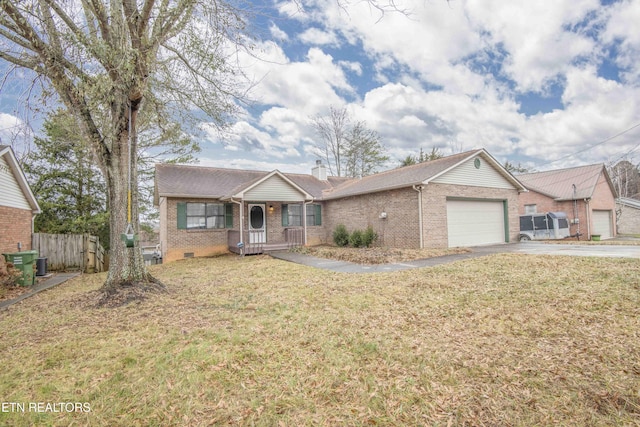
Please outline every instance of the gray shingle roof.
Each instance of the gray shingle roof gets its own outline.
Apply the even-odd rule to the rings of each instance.
[[[595,164],[591,165],[533,173],[517,175],[516,178],[524,184],[529,189],[546,195],[558,200],[567,200],[591,198],[595,190],[597,182],[603,172],[606,178],[610,182],[609,177],[603,164]]]
[[[413,165],[390,170],[350,181],[343,184],[324,193],[324,199],[334,199],[407,187],[419,184],[451,168],[466,159],[484,150],[474,150],[453,155],[432,161],[420,163]]]
[[[216,199],[228,197],[257,182],[267,176],[271,172],[196,166],[190,165],[156,164],[156,196],[171,197],[211,198]],[[311,175],[297,174],[282,174],[317,199],[321,198],[323,191],[344,181],[344,178],[329,177],[327,181],[320,181]]]
[[[221,198],[244,184],[248,184],[265,176],[269,172],[207,167],[187,165],[165,164],[156,164],[156,191],[158,196],[174,197],[210,198],[214,199]]]
[[[480,149],[457,154],[432,161],[394,169],[357,179],[352,178],[328,177],[328,181],[320,181],[311,175],[282,173],[288,179],[318,200],[328,200],[407,187],[425,182],[452,168],[462,162],[476,155],[482,155],[500,168],[500,164],[484,150]],[[158,196],[171,197],[214,198],[225,198],[237,193],[267,176],[271,172],[166,164],[157,164],[156,169],[156,204]],[[504,170],[505,175],[520,189],[520,183]]]

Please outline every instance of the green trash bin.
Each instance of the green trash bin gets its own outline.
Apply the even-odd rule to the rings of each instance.
[[[22,275],[18,280],[18,284],[22,286],[31,286],[35,284],[35,277],[34,270],[35,262],[38,256],[38,251],[33,250],[31,251],[24,251],[20,252],[3,254],[7,262],[13,264],[15,268],[21,271]]]

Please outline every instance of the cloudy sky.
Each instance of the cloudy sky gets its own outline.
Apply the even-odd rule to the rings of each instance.
[[[379,133],[392,161],[386,166],[394,167],[408,155],[437,148],[445,154],[483,147],[501,162],[508,161],[538,170],[628,159],[640,162],[640,1],[558,0],[450,0],[408,0],[396,4],[407,13],[381,13],[366,2],[353,1],[343,8],[338,0],[314,0],[276,3],[276,14],[260,23],[265,30],[256,52],[262,61],[248,57],[243,65],[258,83],[252,95],[256,102],[235,126],[232,137],[222,142],[213,136],[204,142],[201,164],[307,173],[315,160],[312,150],[316,138],[309,118],[326,114],[330,106],[347,109],[354,119],[362,120]]]
[[[625,159],[640,163],[640,0],[449,0],[409,0],[395,2],[405,13],[381,12],[366,1],[302,0],[273,3],[273,9],[259,16],[254,24],[260,37],[252,56],[240,57],[245,72],[257,83],[251,94],[254,102],[234,125],[232,134],[223,140],[213,133],[202,141],[201,165],[308,173],[315,162],[314,143],[318,138],[310,124],[312,117],[327,114],[330,107],[345,108],[355,120],[362,120],[379,134],[391,160],[386,168],[396,167],[402,158],[435,148],[446,154],[483,147],[499,160],[541,170]],[[11,111],[0,112],[1,127],[11,126]]]

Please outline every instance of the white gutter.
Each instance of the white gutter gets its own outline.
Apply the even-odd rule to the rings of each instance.
[[[418,200],[419,225],[419,235],[420,249],[424,249],[423,232],[423,224],[422,201],[422,195],[423,185],[413,185],[412,188],[419,193]]]
[[[590,199],[584,199],[586,205],[587,225],[587,240],[591,240],[591,233],[590,229],[591,217],[590,213],[591,211],[589,204],[590,204]]]

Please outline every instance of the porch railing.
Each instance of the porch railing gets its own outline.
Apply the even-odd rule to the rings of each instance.
[[[289,248],[297,247],[304,245],[304,230],[301,228],[285,228],[285,240]]]
[[[304,245],[304,230],[301,228],[285,228],[284,233],[285,242],[264,242],[264,232],[251,230],[244,232],[242,248],[239,246],[240,240],[240,232],[237,230],[229,230],[227,236],[228,248],[231,252],[241,254],[255,254],[262,253],[269,250],[276,250],[289,249],[295,247]]]

